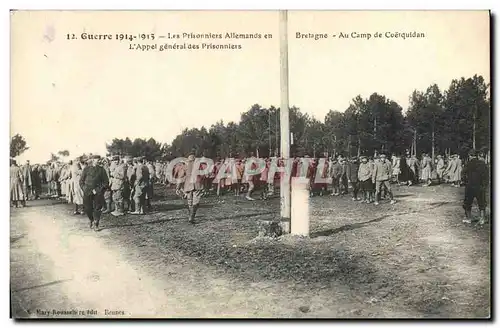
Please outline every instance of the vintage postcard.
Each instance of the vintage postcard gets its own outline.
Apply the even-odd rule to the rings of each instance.
[[[489,319],[491,315],[491,119],[490,11],[35,11],[11,10],[10,273],[11,317],[15,319],[176,318],[386,318],[450,318]]]

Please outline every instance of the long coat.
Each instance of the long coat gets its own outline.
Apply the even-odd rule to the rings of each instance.
[[[422,172],[421,179],[425,181],[431,179],[432,167],[432,161],[430,157],[427,156],[422,159]]]
[[[71,182],[73,189],[73,202],[77,205],[83,205],[83,198],[84,194],[79,182],[81,177],[81,175],[83,170],[81,168],[79,163],[76,163],[72,165],[71,170]]]
[[[192,161],[189,161],[187,162],[185,174],[186,172],[184,183],[184,192],[190,192],[196,190],[202,190],[203,186],[201,182],[201,177],[192,177],[194,163],[196,162]]]
[[[18,166],[14,165],[13,164],[10,168],[10,195],[11,201],[21,201],[25,200],[25,197],[23,191],[23,175],[21,170]]]
[[[455,170],[451,178],[452,181],[457,181],[455,182],[461,181],[462,177],[462,161],[460,158],[456,158],[458,159],[455,159],[456,165]]]

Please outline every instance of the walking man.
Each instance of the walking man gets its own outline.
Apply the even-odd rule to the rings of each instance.
[[[471,151],[469,156],[470,160],[466,165],[463,171],[463,176],[466,185],[465,190],[465,196],[463,204],[463,209],[464,207],[466,218],[462,221],[465,223],[471,223],[478,220],[472,219],[471,211],[474,198],[478,200],[477,201],[480,213],[479,218],[479,224],[482,225],[485,223],[486,193],[489,182],[489,174],[487,166],[483,161],[478,159],[478,152],[474,150]]]
[[[191,154],[188,157],[188,161],[186,167],[186,174],[184,184],[184,192],[186,196],[187,200],[188,209],[189,215],[189,222],[194,224],[194,219],[200,202],[203,189],[203,186],[199,177],[192,174],[197,171],[195,167],[195,156]]]
[[[102,210],[105,205],[104,193],[106,188],[109,186],[109,182],[107,174],[104,168],[98,164],[100,157],[99,155],[92,155],[90,165],[84,168],[79,182],[84,194],[84,210],[90,221],[90,228],[97,232],[98,230]]]
[[[386,161],[386,155],[381,153],[379,161],[375,163],[372,175],[372,181],[375,185],[376,192],[376,196],[375,205],[379,204],[381,189],[384,188],[389,195],[391,204],[395,204],[395,199],[394,201],[393,195],[390,184],[390,180],[392,173],[392,169],[390,163]]]

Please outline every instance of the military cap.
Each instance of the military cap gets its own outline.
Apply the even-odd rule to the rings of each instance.
[[[101,159],[101,156],[99,155],[92,155],[91,154],[90,159]]]
[[[360,159],[365,159],[368,157],[364,155],[363,155],[358,158]]]
[[[117,155],[115,155],[111,157],[112,162],[113,161],[118,160],[120,160],[120,157]]]
[[[479,156],[479,151],[475,150],[472,150],[469,152],[469,156],[475,157]]]

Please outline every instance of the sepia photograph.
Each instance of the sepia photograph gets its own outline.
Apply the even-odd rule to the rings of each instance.
[[[332,10],[155,10],[10,10],[10,313],[12,319],[469,319],[492,320],[491,253],[492,190],[491,13],[487,10],[348,11]]]

